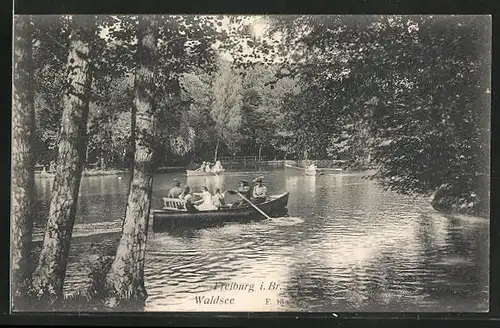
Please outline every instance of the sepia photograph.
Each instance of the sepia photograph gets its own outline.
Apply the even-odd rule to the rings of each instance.
[[[10,306],[12,312],[419,312],[488,312],[490,296],[490,147],[492,19],[490,15],[68,15],[14,15],[13,20],[10,249]]]

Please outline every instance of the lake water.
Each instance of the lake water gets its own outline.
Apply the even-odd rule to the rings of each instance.
[[[479,312],[488,311],[489,287],[489,220],[467,216],[445,216],[433,210],[428,199],[408,197],[384,190],[358,173],[337,173],[315,177],[305,176],[299,170],[288,169],[263,172],[269,193],[290,192],[288,207],[289,216],[245,224],[232,224],[217,228],[169,233],[149,233],[145,269],[145,284],[149,295],[145,311],[330,311],[334,312],[373,311],[420,311],[429,312],[468,311]],[[78,211],[71,248],[65,288],[68,294],[88,285],[89,263],[96,252],[115,252],[127,197],[129,177],[125,176],[87,177],[82,179]],[[242,179],[250,180],[257,173],[227,172],[221,177],[186,177],[181,174],[157,174],[154,179],[153,208],[161,207],[160,198],[166,195],[175,177],[197,190],[203,185],[225,189],[235,188]],[[50,195],[51,179],[37,178],[38,218],[35,224],[35,238],[41,239]],[[196,304],[203,297],[211,299],[228,299],[228,304]],[[227,284],[238,290],[220,290],[221,283]]]

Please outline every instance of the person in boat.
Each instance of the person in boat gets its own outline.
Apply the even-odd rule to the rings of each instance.
[[[210,168],[211,163],[207,162],[205,168],[205,172],[211,172],[211,166]]]
[[[198,211],[204,211],[217,210],[218,208],[214,206],[211,193],[209,192],[207,187],[203,185],[202,190],[204,190],[200,193],[194,193],[194,195],[197,195],[202,197],[202,199],[194,202],[195,206],[196,207]]]
[[[310,171],[316,171],[317,167],[315,163],[313,162],[308,166],[307,170]]]
[[[252,180],[252,184],[250,185],[249,196],[247,197],[252,198],[253,198],[253,189],[256,185],[258,180],[262,180],[263,182],[264,178],[262,175],[257,177]]]
[[[218,187],[215,191],[215,193],[212,198],[213,202],[213,205],[218,208],[219,208],[224,205],[225,205],[224,196],[221,192],[219,188]]]
[[[248,182],[243,180],[240,181],[240,186],[238,187],[236,191],[246,198],[249,199],[250,199],[251,195],[251,190]],[[246,203],[243,199],[235,201],[232,205],[232,207],[239,207],[242,205],[246,204]]]
[[[49,167],[49,172],[55,172],[56,168],[55,170],[55,162],[53,161],[51,161]]]
[[[252,198],[255,204],[256,203],[261,203],[265,201],[266,201],[267,195],[267,189],[265,185],[264,184],[263,177],[259,177],[254,180],[256,184],[253,188],[252,193]]]
[[[201,165],[196,171],[203,172],[205,171],[206,166],[206,162],[204,161]]]
[[[218,172],[222,170],[223,168],[220,161],[218,159],[212,169],[214,172]]]
[[[183,190],[180,185],[180,181],[178,179],[174,179],[174,187],[170,189],[169,193],[168,194],[168,198],[178,198],[183,192]]]
[[[317,172],[317,168],[314,162],[313,162],[306,168],[305,172],[309,174],[315,175]]]
[[[242,180],[241,182],[240,180],[240,185],[237,191],[247,198],[249,198],[251,194],[250,193],[250,187],[247,181]]]
[[[190,187],[188,186],[187,185],[184,189],[184,190],[178,198],[185,201],[185,206],[188,212],[196,212],[198,211],[196,207],[194,206],[192,196],[190,192]]]

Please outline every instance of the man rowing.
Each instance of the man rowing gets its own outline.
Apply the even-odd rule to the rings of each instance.
[[[250,198],[251,193],[250,192],[250,187],[247,181],[242,181],[244,180],[240,181],[240,185],[237,191],[247,198]]]
[[[252,183],[257,185],[250,186],[247,181],[240,181],[240,185],[237,191],[239,193],[248,200],[250,200],[255,203],[261,203],[266,201],[267,195],[267,188],[263,184],[263,177],[261,176],[252,180]],[[246,201],[241,200],[232,204],[235,206],[239,206],[243,205]]]

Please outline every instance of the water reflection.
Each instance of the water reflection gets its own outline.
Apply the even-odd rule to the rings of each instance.
[[[408,197],[382,190],[374,183],[354,174],[332,174],[306,177],[301,171],[279,170],[264,174],[269,193],[290,192],[288,208],[290,216],[245,224],[229,224],[205,230],[186,230],[178,234],[158,233],[149,235],[145,271],[145,281],[149,296],[146,311],[439,311],[484,311],[488,310],[489,262],[489,224],[487,220],[468,217],[447,217],[433,211],[426,199]],[[66,291],[70,292],[88,284],[88,258],[97,252],[93,244],[104,248],[112,254],[115,250],[124,213],[130,175],[123,175],[121,180],[115,176],[82,178],[81,191],[74,240],[71,246]],[[258,174],[250,172],[227,172],[222,177],[187,177],[180,174],[162,174],[155,176],[153,191],[153,207],[161,206],[161,197],[166,196],[175,178],[197,190],[206,185],[212,192],[215,188],[230,189],[238,186],[240,180],[250,180]],[[39,209],[35,230],[41,232],[50,200],[51,179],[37,179],[37,205]],[[277,290],[224,292],[212,290],[217,282],[256,284],[275,282],[283,288]],[[208,296],[234,296],[236,302],[227,308],[196,304],[195,295]]]

